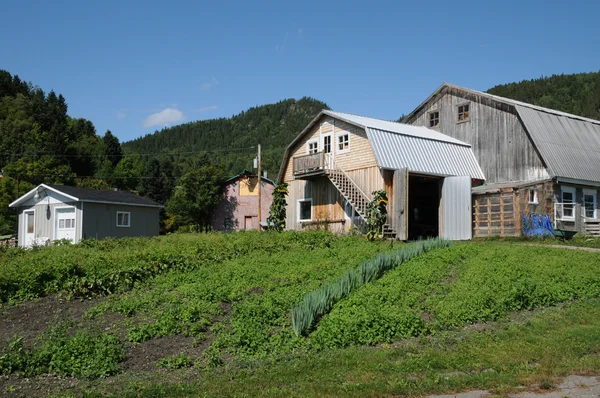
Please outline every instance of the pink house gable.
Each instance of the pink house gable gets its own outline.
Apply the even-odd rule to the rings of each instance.
[[[256,181],[256,175],[244,173],[237,176],[229,180],[224,187],[224,197],[212,216],[212,228],[217,231],[238,230],[256,230],[258,226],[258,198],[256,184],[252,185],[251,181]],[[261,179],[261,221],[265,223],[269,213],[269,209],[273,199],[274,185],[270,180]]]

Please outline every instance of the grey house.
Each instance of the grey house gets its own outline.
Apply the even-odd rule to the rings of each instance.
[[[159,235],[159,213],[162,205],[153,201],[128,192],[97,190],[67,186],[42,184],[12,202],[9,206],[18,210],[18,244],[22,247],[30,247],[34,245],[43,245],[56,240],[67,239],[75,243],[86,238],[153,236]]]
[[[572,233],[576,232],[600,236],[600,208],[598,200],[600,193],[600,121],[582,117],[450,84],[444,83],[411,113],[406,117],[405,122],[413,125],[424,126],[470,144],[486,177],[486,185],[473,187],[473,236],[501,235],[512,236],[521,234],[521,215],[530,213],[551,215],[556,230]]]

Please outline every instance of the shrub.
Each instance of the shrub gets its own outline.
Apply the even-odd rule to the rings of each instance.
[[[178,369],[185,368],[193,366],[193,361],[188,355],[184,354],[180,354],[178,355],[171,356],[164,358],[160,359],[157,363],[158,367],[166,369]]]

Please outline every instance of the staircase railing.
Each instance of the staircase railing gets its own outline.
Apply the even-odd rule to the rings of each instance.
[[[342,174],[346,178],[350,181],[354,188],[356,188],[366,201],[370,203],[371,199],[349,175],[338,165],[334,158],[330,154],[326,154],[326,160],[327,164],[334,166],[329,172],[338,172]]]

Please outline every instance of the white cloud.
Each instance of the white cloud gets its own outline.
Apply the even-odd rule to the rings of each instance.
[[[126,112],[123,110],[116,112],[116,117],[119,119],[124,119],[126,116]]]
[[[212,106],[208,106],[199,108],[193,110],[193,112],[208,112],[214,110],[216,110],[218,107],[215,105],[210,105]]]
[[[182,112],[176,109],[172,108],[166,108],[161,111],[150,115],[144,120],[143,125],[145,127],[158,126],[162,126],[171,125],[180,122],[184,121],[184,116]]]
[[[203,83],[200,86],[200,90],[204,91],[208,91],[209,90],[213,87],[219,84],[219,81],[213,76],[212,76],[210,81]]]

